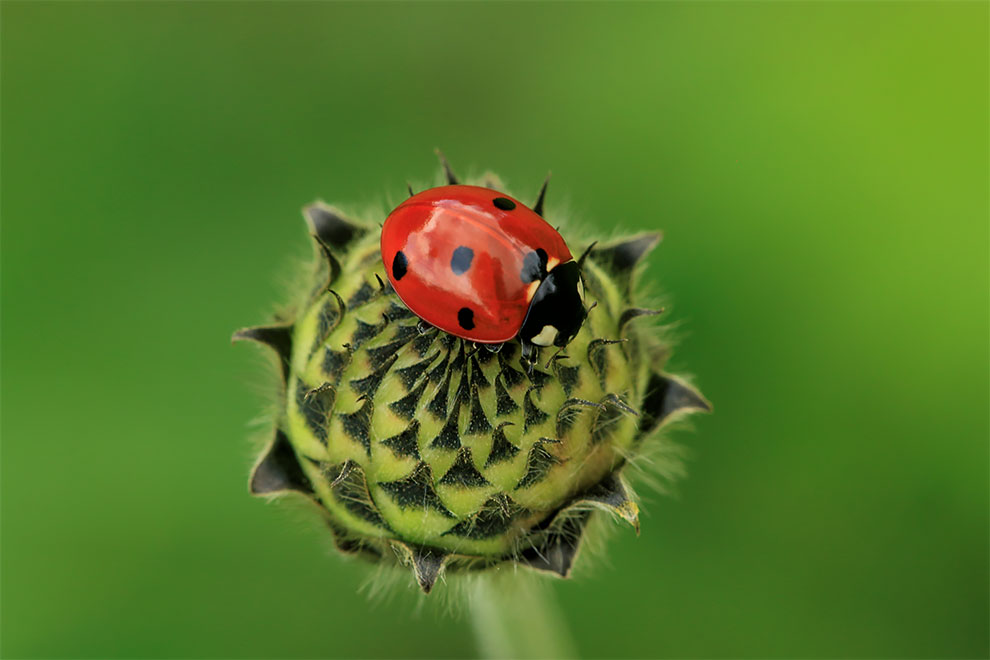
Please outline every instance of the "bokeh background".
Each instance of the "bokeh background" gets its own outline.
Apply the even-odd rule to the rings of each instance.
[[[642,536],[620,529],[611,540],[607,557],[554,587],[582,655],[591,657],[987,657],[988,652],[988,4],[983,2],[797,3],[56,3],[4,1],[2,11],[2,652],[5,657],[471,657],[476,653],[468,622],[423,606],[410,583],[385,602],[358,592],[370,571],[336,556],[318,522],[301,507],[252,499],[245,490],[267,382],[259,349],[228,344],[232,329],[264,321],[284,292],[282,278],[309,248],[299,208],[318,197],[354,210],[401,200],[407,179],[422,187],[438,174],[432,150],[440,146],[463,174],[492,169],[526,200],[552,168],[549,211],[590,231],[663,229],[666,237],[643,276],[650,287],[668,292],[680,342],[671,368],[692,374],[717,410],[677,437],[690,449],[689,476],[669,499],[649,492]]]

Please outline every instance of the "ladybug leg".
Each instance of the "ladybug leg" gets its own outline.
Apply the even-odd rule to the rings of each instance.
[[[539,359],[539,350],[537,346],[524,340],[520,340],[521,350],[521,363],[526,369],[528,374],[532,374],[535,367]]]
[[[431,325],[422,320],[420,320],[417,325],[417,329],[420,335],[424,335],[434,329],[434,326]]]
[[[490,353],[495,354],[499,352],[503,347],[505,343],[499,343],[497,344],[483,344],[484,348],[490,352]]]

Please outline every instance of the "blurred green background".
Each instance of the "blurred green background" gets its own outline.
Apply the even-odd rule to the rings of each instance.
[[[296,505],[251,499],[245,491],[266,381],[260,350],[228,344],[233,329],[267,320],[293,260],[310,252],[299,208],[318,197],[352,208],[402,200],[407,179],[424,186],[438,172],[432,150],[439,145],[463,174],[492,169],[526,200],[552,168],[549,210],[604,232],[661,228],[666,235],[643,278],[669,294],[680,340],[671,368],[693,374],[717,411],[677,437],[691,449],[690,476],[670,499],[649,492],[642,535],[614,533],[607,557],[554,587],[585,657],[987,657],[988,652],[988,3],[651,3],[653,4],[4,3],[2,10],[2,654],[6,657],[454,657],[475,655],[469,623],[421,606],[410,582],[384,603],[357,592],[369,569],[338,558],[314,516]]]

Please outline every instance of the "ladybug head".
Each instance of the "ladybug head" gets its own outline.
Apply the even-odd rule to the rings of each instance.
[[[587,314],[583,303],[584,293],[578,264],[573,260],[558,265],[549,272],[537,289],[530,303],[526,317],[519,333],[519,339],[537,346],[566,346],[578,332]]]

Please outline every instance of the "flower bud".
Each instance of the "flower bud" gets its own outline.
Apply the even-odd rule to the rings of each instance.
[[[647,437],[680,413],[710,409],[706,400],[686,382],[661,371],[670,349],[642,319],[659,312],[637,306],[634,297],[636,267],[659,242],[659,234],[641,234],[601,244],[577,235],[563,235],[578,255],[588,303],[594,306],[575,338],[564,349],[542,349],[535,367],[522,359],[518,340],[507,342],[496,351],[427,326],[407,309],[386,280],[379,249],[379,226],[349,219],[333,208],[317,202],[303,210],[318,257],[314,280],[304,285],[308,295],[291,322],[243,329],[233,339],[253,339],[272,348],[280,361],[283,384],[275,437],[257,463],[249,482],[252,494],[300,493],[320,506],[340,550],[383,562],[401,562],[411,567],[422,590],[429,592],[441,571],[480,570],[508,561],[567,577],[580,547],[585,524],[596,509],[608,512],[639,529],[638,508],[621,473]]]

